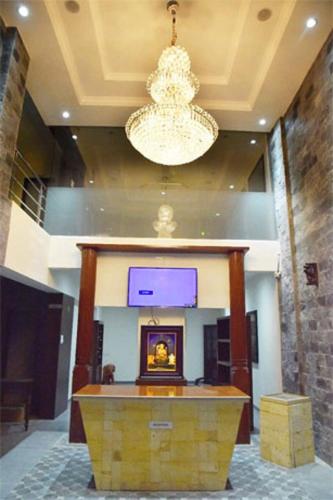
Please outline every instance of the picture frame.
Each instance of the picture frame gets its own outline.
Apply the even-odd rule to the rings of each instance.
[[[253,310],[248,312],[247,315],[249,323],[250,347],[251,345],[251,358],[252,362],[258,364],[259,362],[259,356],[258,333],[258,325],[257,310]]]
[[[136,383],[140,385],[144,384],[165,385],[185,385],[186,382],[183,376],[183,326],[169,326],[141,325],[140,348],[140,373]]]

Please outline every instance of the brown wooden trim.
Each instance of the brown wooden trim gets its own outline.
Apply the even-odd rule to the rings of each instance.
[[[245,293],[244,262],[244,256],[243,252],[237,250],[229,254],[230,303],[230,328],[231,350],[231,384],[237,387],[247,394],[251,394],[250,368],[248,364],[248,354],[247,325],[245,311]],[[245,404],[243,411],[238,436],[237,443],[250,443],[250,418],[249,405]]]
[[[86,443],[86,438],[82,419],[79,404],[78,402],[72,400],[71,404],[70,427],[69,437],[69,441],[73,443]],[[72,392],[75,393],[83,387],[91,383],[91,367],[88,365],[75,365],[73,373],[73,381]]]
[[[84,248],[82,251],[82,261],[80,285],[80,290],[78,320],[77,349],[76,347],[76,364],[73,373],[73,393],[77,391],[84,386],[92,382],[92,366],[91,368],[94,330],[94,314],[95,296],[96,278],[97,254],[95,250],[91,248]],[[86,442],[85,435],[80,410],[78,403],[73,401],[71,408],[70,433],[70,442]]]
[[[97,252],[112,252],[155,253],[182,254],[186,253],[203,254],[230,254],[234,252],[246,253],[249,249],[249,247],[214,246],[168,246],[129,244],[121,244],[89,243],[78,243],[77,245],[81,250],[90,249]]]
[[[78,323],[78,331],[76,357],[76,363],[81,365],[90,364],[91,360],[92,342],[94,325],[93,327],[94,310],[95,296],[96,276],[97,254],[95,250],[90,248],[84,248],[82,251],[82,261],[80,287],[80,289]]]

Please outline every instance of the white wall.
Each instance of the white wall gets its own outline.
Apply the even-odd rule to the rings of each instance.
[[[71,346],[70,359],[69,378],[68,395],[68,399],[70,399],[72,394],[72,385],[73,371],[75,364],[76,351],[77,337],[78,312],[78,305],[77,301],[74,305],[73,314],[72,333]]]
[[[18,205],[12,202],[9,233],[4,266],[14,271],[45,285],[58,289],[73,296],[77,296],[78,285],[75,271],[81,267],[81,253],[77,246],[79,242],[135,244],[177,247],[190,245],[195,246],[245,246],[250,248],[245,256],[245,271],[275,271],[277,267],[277,257],[279,253],[279,243],[275,241],[247,240],[222,240],[188,239],[127,238],[116,238],[92,236],[51,236],[34,222]],[[187,266],[198,267],[194,262],[199,263],[203,270],[203,276],[209,279],[204,266],[212,267],[211,264],[220,257],[204,255],[172,255],[172,261],[167,262],[168,257],[148,255],[156,266],[157,259],[165,259],[165,265],[171,265],[175,262],[184,259],[188,262]],[[225,307],[225,305],[202,302],[201,307]],[[132,262],[143,255],[136,254],[131,256]],[[125,305],[124,302],[116,304],[103,304],[101,299],[101,305]],[[224,289],[223,296],[227,295],[228,290]],[[49,270],[57,270],[52,275]],[[199,295],[205,298],[205,292]],[[207,288],[203,281],[203,287]]]
[[[51,236],[34,222],[16,203],[12,203],[8,240],[4,266],[32,279],[49,286],[54,286],[54,278],[49,274],[49,269],[57,269],[64,270],[81,268],[81,253],[77,246],[78,243],[103,243],[136,244],[177,247],[190,245],[195,246],[231,246],[236,247],[241,246],[250,247],[245,256],[245,271],[275,271],[277,267],[277,257],[279,253],[279,243],[275,241],[247,240],[223,240],[189,239],[128,238],[115,238],[95,236]],[[185,257],[173,255],[175,259]],[[200,258],[192,255],[192,259]],[[211,255],[212,259],[217,258]]]
[[[143,238],[117,238],[94,236],[50,236],[49,268],[79,268],[81,265],[81,258],[80,251],[77,246],[77,243],[100,243],[135,244],[177,247],[178,246],[230,246],[235,247],[244,246],[250,248],[245,257],[245,270],[250,271],[276,271],[277,267],[277,258],[280,251],[279,241],[263,240],[229,240],[187,239],[181,239],[175,238],[171,239]]]
[[[104,335],[103,364],[112,363],[116,365],[116,381],[134,381],[139,374],[140,334],[142,325],[147,325],[152,318],[150,309],[139,308],[102,307],[100,319],[104,324]],[[189,382],[203,375],[203,324],[216,324],[216,319],[222,315],[222,309],[164,309],[153,309],[154,317],[158,318],[160,325],[179,325],[184,327],[184,376]]]
[[[275,279],[273,273],[247,273],[246,278],[246,311],[257,310],[258,328],[259,363],[253,365],[253,393],[255,406],[259,407],[260,399],[261,395],[282,392],[281,359],[281,340],[278,297],[277,284]]]
[[[79,298],[80,278],[80,269],[51,269],[49,275],[49,284],[54,288],[60,292],[71,296],[77,299]]]
[[[27,277],[49,286],[49,270],[48,263],[50,236],[29,217],[16,203],[12,203],[8,240],[7,245],[4,266]]]
[[[96,291],[95,302],[95,306],[112,306],[125,307],[127,302],[128,267],[133,266],[162,267],[194,267],[198,269],[198,307],[203,308],[229,307],[229,273],[228,260],[227,256],[205,255],[173,255],[155,256],[151,254],[121,254],[105,253],[98,256],[97,261]]]
[[[106,307],[100,309],[100,319],[104,324],[103,359],[103,365],[110,363],[116,364],[115,380],[119,381],[134,381],[138,374],[138,353],[139,349],[138,338],[138,319],[139,313],[137,308]]]

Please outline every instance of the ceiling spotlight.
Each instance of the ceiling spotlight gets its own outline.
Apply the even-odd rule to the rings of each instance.
[[[259,121],[259,125],[263,126],[266,125],[266,119],[265,118],[261,118]]]
[[[105,210],[102,206],[100,209],[101,212],[104,212]]]
[[[257,141],[255,139],[251,139],[253,140],[250,140],[250,144],[253,145],[255,145]]]
[[[272,12],[270,9],[264,8],[259,11],[257,15],[258,20],[263,22],[268,20],[272,16]]]
[[[317,24],[317,19],[313,17],[311,17],[307,19],[306,23],[306,27],[310,29],[314,28]]]
[[[202,230],[200,234],[202,235],[200,236],[205,236],[205,232],[203,231]]]
[[[74,14],[79,12],[80,10],[80,6],[77,1],[73,0],[69,0],[65,1],[65,7],[69,12]]]
[[[27,6],[22,4],[22,5],[19,6],[18,11],[19,15],[22,17],[28,17],[29,15],[29,10]]]
[[[94,180],[92,179],[90,179],[89,182],[90,184],[94,184]]]
[[[72,139],[76,141],[78,138],[79,137],[75,134],[73,134],[72,137]]]
[[[221,214],[217,212],[215,215],[217,216],[215,217],[219,217]]]
[[[161,191],[161,195],[166,195],[166,192],[165,191]]]
[[[232,185],[229,185],[229,189],[233,190],[234,189],[234,185],[230,184]]]
[[[69,111],[66,110],[62,112],[62,116],[64,119],[68,119],[70,116],[70,115]]]

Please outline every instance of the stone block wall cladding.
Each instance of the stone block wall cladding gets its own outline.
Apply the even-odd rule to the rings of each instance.
[[[269,138],[269,145],[279,239],[281,243],[281,259],[282,275],[280,283],[280,299],[282,342],[282,366],[284,390],[308,395],[312,399],[316,454],[332,465],[333,461],[333,254],[332,250],[333,244],[333,33],[331,33],[285,115],[276,125]],[[319,267],[319,286],[307,286],[303,266],[309,262],[316,262]]]
[[[16,28],[6,28],[0,17],[0,127],[0,266],[4,261],[9,227],[10,211],[9,190],[12,166],[25,93],[25,84],[29,61],[29,57]]]

